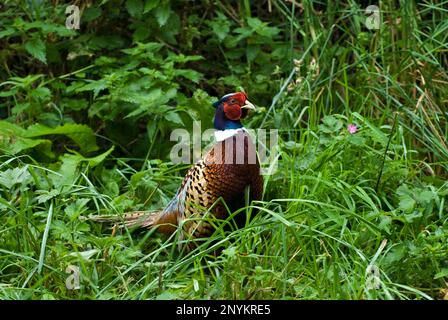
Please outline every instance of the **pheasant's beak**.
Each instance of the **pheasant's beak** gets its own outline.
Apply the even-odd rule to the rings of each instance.
[[[246,100],[244,105],[240,108],[245,108],[251,110],[256,110],[255,106],[250,102],[248,101],[250,100]]]

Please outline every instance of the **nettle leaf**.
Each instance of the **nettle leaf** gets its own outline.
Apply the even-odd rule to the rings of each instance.
[[[200,79],[202,78],[202,74],[194,70],[186,69],[177,69],[176,68],[175,73],[177,76],[181,76],[185,78],[194,82],[195,83],[199,83]]]
[[[448,278],[448,268],[444,268],[434,276],[434,279],[444,278]]]
[[[0,172],[0,185],[2,185],[8,189],[11,189],[14,185],[19,184],[25,184],[30,183],[32,179],[31,175],[28,171],[28,167],[26,164],[24,167],[20,168],[16,168],[5,170],[7,171]]]
[[[105,79],[99,79],[101,80],[93,81],[89,82],[88,84],[82,85],[77,88],[74,89],[74,92],[93,91],[94,93],[94,98],[96,98],[100,91],[101,91],[108,88],[107,84]]]
[[[405,212],[411,212],[414,210],[416,203],[416,202],[414,199],[407,195],[405,195],[401,197],[399,203],[399,209],[403,210]]]
[[[4,37],[7,37],[16,33],[16,30],[12,28],[8,28],[2,31],[0,31],[0,39]]]
[[[159,3],[159,0],[146,0],[144,6],[144,7],[143,13],[146,13],[151,10],[157,7]]]
[[[12,87],[12,88],[8,90],[4,90],[4,88],[2,92],[0,92],[0,97],[6,97],[13,96],[18,93],[18,88],[16,87]]]
[[[13,115],[17,115],[27,111],[31,109],[31,105],[29,102],[25,102],[23,103],[19,103],[15,104],[13,108],[12,109],[12,113]]]
[[[261,50],[260,46],[258,45],[248,45],[247,49],[246,50],[246,54],[248,61],[254,61],[255,59],[258,55]]]
[[[288,142],[284,142],[284,147],[289,150],[294,151],[299,151],[303,149],[303,144],[295,142],[296,141],[286,141]]]
[[[44,139],[31,139],[26,137],[26,130],[18,126],[13,124],[6,121],[0,121],[0,151],[4,153],[14,155],[19,153],[25,150],[30,149],[35,147],[39,147],[39,150],[51,158],[55,156],[51,151],[51,141]]]
[[[225,43],[226,47],[230,48],[234,48],[240,41],[247,38],[251,36],[254,32],[251,28],[237,28],[233,30],[233,31],[239,35],[235,37],[227,37],[227,39]],[[237,54],[239,50],[233,50],[229,52],[226,54],[228,55],[232,53]],[[240,56],[241,55],[243,54],[243,50],[242,48]]]
[[[230,23],[226,16],[219,12],[217,14],[218,18],[213,20],[209,23],[212,28],[213,33],[217,36],[219,41],[223,41],[229,33],[230,31]]]
[[[439,197],[437,197],[437,193],[434,192],[429,190],[418,190],[420,191],[415,193],[415,198],[418,203],[424,206],[426,206],[434,200],[435,200]]]
[[[380,230],[384,230],[386,233],[390,234],[390,228],[392,224],[392,218],[388,216],[383,215],[380,219],[380,224],[379,222],[378,227]]]
[[[89,22],[94,20],[101,16],[102,11],[101,8],[93,6],[92,7],[85,9],[84,14],[83,12],[82,18],[83,22]]]
[[[131,16],[134,17],[140,17],[143,11],[143,4],[142,0],[127,0],[126,3],[126,8]]]
[[[35,21],[33,22],[26,22],[25,21],[23,30],[37,29],[41,29],[42,33],[46,35],[50,33],[55,33],[60,36],[64,37],[65,36],[71,36],[76,35],[76,31],[71,29],[66,28],[64,24],[51,23],[48,21]]]
[[[184,63],[192,61],[197,61],[202,60],[205,58],[203,56],[199,55],[192,55],[176,54],[169,52],[166,60],[172,62],[184,64]]]
[[[63,98],[62,100],[62,104],[68,109],[74,110],[77,111],[81,110],[86,109],[89,107],[89,103],[87,100],[78,98],[79,99],[73,99]]]
[[[164,26],[168,20],[169,17],[171,13],[171,9],[168,6],[164,5],[159,7],[158,7],[155,12],[155,15],[158,23],[160,27]]]
[[[61,193],[58,190],[54,189],[50,190],[52,191],[42,190],[36,190],[36,194],[38,194],[38,196],[36,198],[39,204],[42,203],[46,202],[51,199],[55,197]]]
[[[322,132],[327,133],[334,133],[340,131],[343,126],[343,125],[342,121],[331,115],[327,116],[325,116],[322,120],[323,124],[319,125],[319,128]]]
[[[384,261],[385,265],[391,265],[399,261],[405,257],[407,249],[405,245],[404,244],[400,244],[398,245],[393,247],[386,255],[383,261]]]
[[[44,101],[48,101],[52,96],[51,91],[46,87],[39,87],[31,91],[30,96],[37,100]]]
[[[25,46],[26,51],[32,55],[35,58],[46,64],[46,50],[45,43],[40,39],[33,39],[31,40],[26,42],[24,48]]]
[[[267,37],[272,38],[279,34],[280,33],[280,29],[276,27],[269,27],[267,23],[263,22],[257,18],[249,17],[248,16],[247,21],[249,26],[259,35]]]
[[[79,259],[81,259],[85,261],[89,261],[90,259],[102,251],[98,249],[92,249],[88,250],[79,252],[73,252],[67,255],[70,256],[76,257]]]
[[[30,75],[23,77],[12,77],[7,81],[12,84],[13,84],[17,87],[24,89],[30,88],[32,84],[41,78],[44,77],[44,74],[33,74],[35,75]]]
[[[150,42],[146,43],[137,43],[135,47],[130,48],[121,50],[122,52],[132,56],[136,56],[144,54],[144,56],[142,57],[149,58],[153,57],[153,55],[147,55],[145,54],[151,53],[153,54],[159,51],[160,49],[164,47],[164,45],[160,43],[153,42]]]
[[[168,91],[164,92],[158,88],[153,90],[147,94],[143,95],[138,108],[127,115],[125,118],[133,117],[137,116],[141,116],[148,113],[160,113],[166,108],[165,106],[167,102],[176,96],[177,90],[174,88],[169,89]]]
[[[181,118],[178,113],[174,112],[170,112],[165,115],[165,119],[173,123],[181,125],[185,125],[184,124]]]
[[[88,209],[86,205],[91,200],[86,198],[80,198],[82,199],[77,199],[75,202],[71,203],[66,207],[64,211],[67,215],[71,221],[74,221],[77,217]]]
[[[97,156],[91,158],[87,158],[78,153],[72,150],[73,154],[65,154],[59,158],[62,162],[62,163],[57,173],[53,173],[49,175],[52,181],[55,188],[71,187],[77,179],[78,167],[82,162],[87,162],[89,166],[94,167],[103,162],[108,155],[114,150],[114,145],[109,150]]]
[[[90,158],[83,158],[83,161],[87,161],[91,167],[94,167],[98,165],[105,160],[107,156],[108,156],[113,152],[114,148],[114,146],[113,145],[110,149],[103,153],[97,156]]]
[[[98,146],[96,144],[96,138],[94,133],[92,129],[86,125],[76,124],[67,124],[53,128],[51,128],[41,124],[36,124],[29,127],[24,135],[29,138],[50,135],[65,135],[74,141],[80,148],[84,152],[90,152],[98,150]]]
[[[59,158],[62,162],[62,163],[57,173],[50,173],[49,176],[55,188],[60,189],[71,186],[75,183],[77,170],[77,167],[80,162],[78,158],[73,156],[74,155],[66,154]]]

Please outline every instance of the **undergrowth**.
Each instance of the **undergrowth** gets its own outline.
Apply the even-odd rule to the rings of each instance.
[[[6,1],[2,4],[0,36],[0,293],[1,299],[447,299],[448,265],[448,182],[447,112],[448,20],[445,1],[380,1],[380,28],[371,30],[365,27],[367,1],[247,1],[190,1],[138,0],[74,1],[82,11],[80,31],[65,28],[65,4],[58,1]],[[192,131],[192,122],[200,119],[203,129],[212,127],[213,102],[224,93],[244,89],[259,109],[244,123],[247,128],[279,129],[279,151],[272,175],[266,175],[263,201],[253,202],[239,212],[257,216],[244,228],[227,231],[220,222],[214,235],[191,252],[180,250],[178,233],[167,239],[152,232],[114,232],[108,227],[85,219],[90,215],[158,209],[166,205],[182,181],[188,165],[174,165],[169,161],[171,131],[179,127]],[[72,288],[73,270],[79,270],[79,288]],[[349,132],[348,125],[356,125],[356,132]]]

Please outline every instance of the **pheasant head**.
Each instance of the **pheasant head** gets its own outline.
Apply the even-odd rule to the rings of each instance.
[[[226,130],[237,129],[242,128],[241,120],[247,116],[249,110],[255,110],[255,106],[247,100],[247,95],[243,92],[237,92],[235,93],[231,93],[224,96],[218,101],[213,104],[216,108],[214,120],[214,125],[215,129],[220,130]]]

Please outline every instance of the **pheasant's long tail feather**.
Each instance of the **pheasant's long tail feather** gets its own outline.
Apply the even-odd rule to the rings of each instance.
[[[134,212],[125,213],[122,215],[101,215],[91,216],[87,219],[94,221],[106,223],[112,223],[121,228],[150,228],[158,226],[157,230],[163,233],[171,233],[175,231],[177,223],[177,219],[175,213],[171,212],[157,211],[136,211]]]

